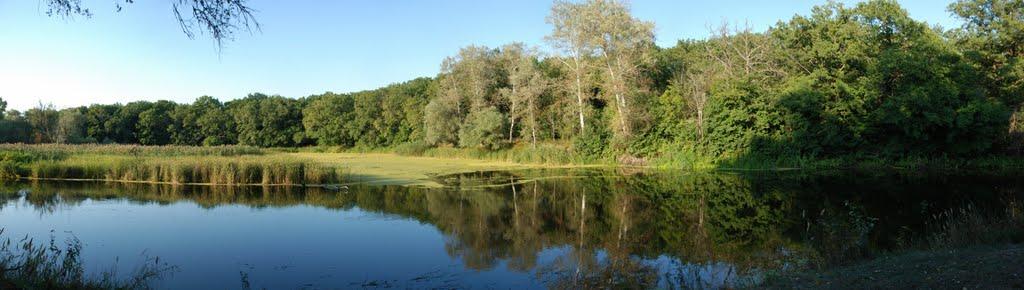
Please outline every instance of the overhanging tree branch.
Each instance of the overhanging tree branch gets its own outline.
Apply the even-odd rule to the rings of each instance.
[[[241,30],[250,32],[260,30],[260,26],[254,15],[255,11],[247,5],[246,0],[170,0],[173,13],[183,33],[190,39],[194,39],[197,32],[209,34],[216,43],[219,50],[222,46],[224,40],[234,40],[234,34]],[[72,17],[76,15],[88,18],[92,17],[92,12],[81,4],[81,0],[41,0],[46,2],[48,7],[46,14],[50,16]],[[123,8],[122,4],[133,4],[135,0],[121,0],[115,2],[116,9],[119,13]]]

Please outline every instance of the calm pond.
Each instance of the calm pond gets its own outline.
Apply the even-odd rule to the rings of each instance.
[[[812,176],[790,173],[752,175],[732,174],[691,174],[597,170],[540,170],[478,173],[438,178],[450,187],[438,189],[362,185],[338,190],[290,187],[233,187],[132,185],[97,183],[25,183],[0,186],[0,227],[5,228],[4,238],[49,240],[52,235],[59,242],[75,236],[84,244],[83,258],[90,275],[114,269],[124,276],[153,256],[176,268],[154,286],[175,289],[234,289],[249,285],[256,289],[337,288],[564,288],[602,286],[721,288],[756,283],[766,272],[805,266],[829,267],[868,257],[924,239],[946,211],[969,206],[993,211],[1024,199],[1024,178],[932,175],[877,176],[846,173],[841,176]]]

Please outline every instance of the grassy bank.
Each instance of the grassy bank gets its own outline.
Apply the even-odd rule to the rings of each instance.
[[[135,271],[126,279],[118,279],[115,272],[106,272],[94,277],[85,275],[81,258],[82,244],[78,239],[72,238],[60,245],[52,236],[49,243],[26,239],[17,240],[5,239],[0,245],[0,289],[149,289],[151,281],[158,279],[167,272],[173,271],[175,267],[160,263],[160,259],[150,259]],[[0,238],[3,238],[3,230],[0,228]]]
[[[589,156],[584,156],[575,152],[569,144],[558,142],[548,142],[538,143],[536,147],[528,144],[522,144],[499,150],[487,150],[476,148],[460,148],[444,146],[440,147],[433,147],[421,142],[412,142],[398,145],[393,147],[375,148],[355,147],[351,148],[337,147],[315,147],[299,149],[275,149],[293,152],[346,153],[361,153],[392,154],[409,157],[425,157],[449,159],[470,159],[534,165],[615,165],[614,159]]]
[[[541,165],[526,165],[514,162],[468,158],[446,158],[401,156],[390,153],[331,153],[330,148],[284,149],[262,149],[244,146],[199,147],[177,146],[84,145],[0,145],[0,179],[65,180],[89,180],[177,184],[246,185],[314,185],[359,183],[440,186],[433,180],[434,176],[477,171],[506,170],[541,167]]]
[[[774,280],[757,288],[780,289],[1021,289],[1024,284],[1024,245],[978,246],[941,251],[913,251],[883,257],[869,261],[826,271],[794,274]]]
[[[500,160],[475,159],[471,158],[446,158],[415,156],[402,156],[391,153],[350,153],[291,152],[279,154],[297,159],[314,160],[324,166],[335,166],[343,170],[346,183],[386,184],[395,185],[408,185],[434,187],[442,185],[434,179],[439,176],[469,172],[539,168],[578,167],[582,165],[526,164]]]
[[[245,146],[194,147],[184,146],[82,145],[0,145],[0,179],[72,179],[179,184],[252,185],[302,185],[364,183],[437,186],[434,176],[477,171],[554,167],[602,166],[637,166],[647,168],[702,171],[717,171],[803,170],[809,172],[836,170],[857,170],[869,172],[946,172],[988,174],[1019,174],[1024,168],[1024,157],[990,156],[967,159],[946,158],[854,156],[823,158],[729,154],[710,156],[687,151],[653,153],[655,157],[641,158],[629,155],[601,157],[580,156],[569,144],[543,143],[536,147],[525,145],[494,151],[467,148],[429,147],[414,143],[391,148],[338,148],[324,147],[263,149]]]
[[[937,289],[941,288],[992,289],[1007,289],[1024,287],[1024,217],[1024,205],[1011,202],[1005,212],[985,213],[970,205],[934,216],[928,226],[933,228],[932,233],[919,239],[909,247],[868,260],[829,269],[813,269],[779,273],[769,276],[762,288],[785,289],[886,289],[909,288]]]
[[[696,157],[697,163],[715,170],[764,170],[795,169],[819,171],[828,170],[848,170],[871,171],[881,170],[892,171],[935,172],[971,172],[987,174],[1012,174],[1021,172],[1024,168],[1024,157],[1018,156],[991,155],[966,158],[908,156],[896,157],[890,156],[852,155],[823,158],[803,156],[782,156],[744,155],[740,154],[714,157]],[[672,163],[668,163],[666,167],[671,167]],[[659,164],[666,164],[662,160]]]
[[[655,168],[706,171],[792,170],[796,169],[818,171],[828,170],[897,171],[970,171],[989,174],[1012,174],[1024,170],[1024,157],[1016,156],[990,155],[968,158],[866,155],[848,155],[836,157],[825,157],[790,155],[774,156],[733,152],[718,154],[701,153],[691,148],[663,148],[657,152],[651,152],[642,157],[626,153],[615,154],[606,153],[596,156],[582,154],[573,149],[571,143],[543,142],[534,147],[527,143],[495,151],[472,148],[431,147],[421,143],[409,143],[390,148],[312,148],[297,151],[306,152],[366,153],[392,153],[402,156],[450,159],[469,159],[528,165],[559,166],[635,166]]]

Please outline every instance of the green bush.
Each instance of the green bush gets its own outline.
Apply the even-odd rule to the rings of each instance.
[[[0,180],[11,180],[16,179],[25,174],[24,170],[25,166],[38,158],[37,156],[25,152],[9,151],[0,151]]]
[[[339,170],[333,167],[295,160],[272,158],[242,158],[204,157],[187,159],[143,158],[119,159],[108,161],[78,162],[54,161],[42,161],[31,164],[31,177],[43,179],[53,178],[62,179],[90,179],[112,181],[164,183],[177,184],[255,185],[308,185],[341,183],[342,177]]]
[[[597,129],[596,126],[591,126],[586,129],[585,133],[573,140],[573,150],[579,155],[589,159],[597,159],[604,155],[607,149],[609,135],[607,131]]]
[[[422,156],[430,147],[426,142],[420,141],[414,141],[401,144],[396,146],[393,151],[396,154],[404,156]]]
[[[497,150],[507,146],[505,117],[495,108],[492,107],[470,113],[466,121],[461,127],[459,133],[459,142],[461,147],[474,148],[479,148],[489,150]]]
[[[425,134],[425,141],[429,144],[435,146],[445,144],[455,145],[458,137],[456,134],[459,128],[459,114],[454,104],[449,104],[445,99],[436,99],[429,102],[424,108]]]

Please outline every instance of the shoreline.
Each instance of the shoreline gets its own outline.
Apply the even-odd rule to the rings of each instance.
[[[403,154],[392,149],[368,151],[319,147],[296,149],[277,148],[240,150],[235,147],[171,147],[116,145],[25,145],[11,148],[0,148],[0,179],[87,181],[179,185],[240,186],[321,186],[363,184],[438,187],[445,186],[434,179],[438,176],[485,171],[502,171],[532,169],[563,169],[596,168],[615,170],[661,170],[703,173],[766,174],[777,173],[826,174],[959,174],[1014,175],[1024,171],[1024,156],[983,156],[975,158],[888,158],[848,157],[815,159],[784,157],[754,162],[750,159],[729,161],[711,161],[710,157],[701,157],[684,164],[679,158],[663,157],[644,160],[644,164],[620,164],[603,159],[575,162],[559,162],[542,154],[530,155],[529,149],[510,149],[484,152],[479,150],[446,148],[440,153]],[[583,160],[571,155],[563,160]]]
[[[926,250],[910,250],[884,254],[878,257],[826,270],[800,271],[770,275],[763,284],[753,287],[761,289],[816,289],[820,288],[835,289],[887,289],[912,288],[939,289],[943,288],[986,289],[996,289],[1019,288],[1024,286],[1024,244],[1006,244],[980,245],[949,249],[945,248]]]

